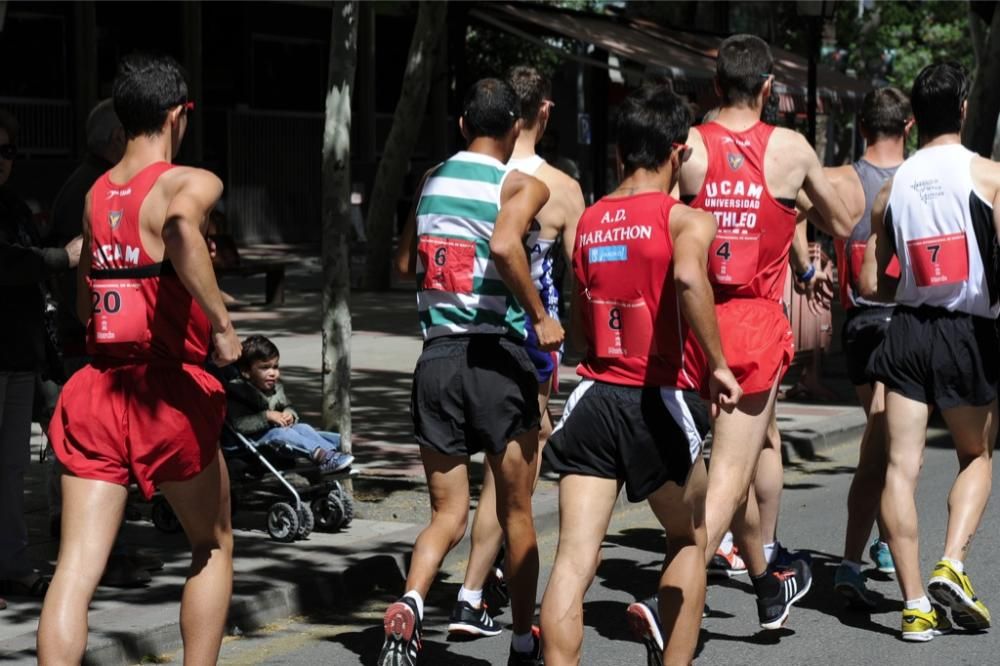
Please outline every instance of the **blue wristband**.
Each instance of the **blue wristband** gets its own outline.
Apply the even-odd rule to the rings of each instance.
[[[801,274],[796,276],[797,281],[801,283],[805,283],[810,281],[814,276],[816,272],[814,264],[810,264],[809,268]]]

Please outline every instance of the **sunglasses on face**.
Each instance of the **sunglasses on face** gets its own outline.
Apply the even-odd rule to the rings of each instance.
[[[13,160],[17,155],[17,149],[15,145],[11,144],[2,144],[0,147],[0,158],[7,160]]]
[[[690,159],[693,149],[689,146],[685,144],[677,143],[672,143],[673,148],[680,151],[680,160],[682,164]]]

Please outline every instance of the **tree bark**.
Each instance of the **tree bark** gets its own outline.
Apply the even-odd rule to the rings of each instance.
[[[418,17],[411,42],[402,89],[394,114],[393,123],[385,144],[382,157],[378,167],[371,195],[366,226],[368,238],[365,287],[382,291],[390,286],[390,261],[394,231],[394,216],[408,170],[411,156],[424,118],[438,44],[446,30],[447,3],[423,0],[419,4]]]
[[[328,86],[322,147],[322,264],[323,274],[322,311],[323,376],[322,417],[324,429],[337,429],[341,435],[342,448],[346,453],[351,451],[350,377],[351,371],[350,351],[351,337],[349,239],[351,207],[350,198],[351,177],[350,166],[351,101],[354,88],[356,60],[358,1],[335,1],[333,5]]]
[[[1000,11],[994,11],[988,35],[981,41],[981,28],[971,27],[982,20],[970,9],[970,22],[977,63],[975,77],[969,97],[967,115],[963,133],[963,142],[966,147],[985,157],[991,158],[997,129],[997,120],[1000,113],[1000,88],[996,84],[1000,76]]]

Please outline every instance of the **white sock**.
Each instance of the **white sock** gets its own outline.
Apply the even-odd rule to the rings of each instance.
[[[844,559],[841,563],[841,566],[845,566],[851,570],[856,574],[860,574],[862,566],[861,563]]]
[[[780,542],[776,541],[769,544],[764,544],[764,553],[766,560],[769,565],[772,564],[776,555]]]
[[[724,536],[722,541],[720,545],[720,549],[724,554],[729,555],[733,551],[734,545],[733,540],[733,536],[731,532],[727,531]]]
[[[467,602],[475,608],[480,608],[482,604],[483,594],[483,590],[469,590],[462,586],[459,591],[457,600]]]
[[[513,634],[511,643],[514,651],[522,653],[530,653],[534,647],[534,643],[532,633],[529,632],[524,634]]]
[[[926,613],[931,611],[931,605],[927,596],[923,596],[913,600],[907,600],[904,607],[908,610],[918,610]]]
[[[404,595],[404,597],[409,598],[416,604],[419,618],[422,620],[424,608],[424,601],[420,594],[416,590],[411,590]]]
[[[964,573],[964,562],[945,557],[942,557],[942,561],[944,561],[948,563],[960,574]]]

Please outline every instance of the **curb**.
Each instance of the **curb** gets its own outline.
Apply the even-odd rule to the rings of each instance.
[[[851,418],[837,423],[834,427],[820,431],[810,429],[782,430],[781,434],[783,449],[791,448],[799,458],[806,460],[813,460],[821,456],[825,452],[847,443],[860,440],[865,430],[867,423],[863,418]],[[786,450],[785,458],[788,458]]]

